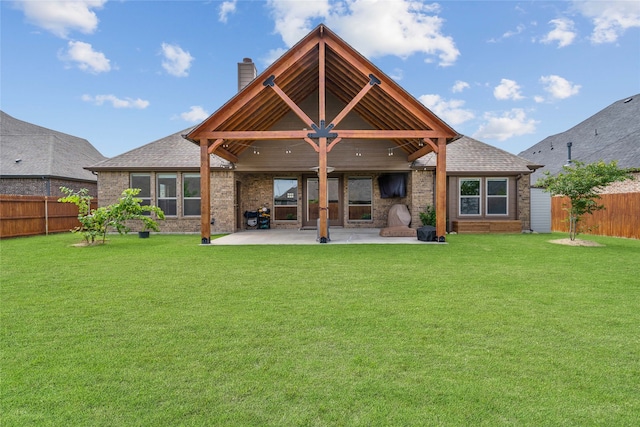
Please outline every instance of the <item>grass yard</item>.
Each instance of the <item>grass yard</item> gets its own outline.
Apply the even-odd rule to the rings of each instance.
[[[77,248],[78,235],[65,234],[0,241],[1,277],[1,426],[439,426],[637,426],[640,422],[640,241],[592,236],[579,236],[602,243],[605,247],[572,247],[547,243],[567,235],[453,235],[447,245],[198,246],[199,236],[111,236],[106,246]]]

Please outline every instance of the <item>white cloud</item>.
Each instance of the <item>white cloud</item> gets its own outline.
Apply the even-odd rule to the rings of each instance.
[[[573,4],[584,16],[591,19],[594,25],[594,29],[590,39],[594,44],[609,43],[615,42],[627,29],[640,27],[640,2],[636,1],[574,1]]]
[[[539,80],[546,92],[550,94],[551,98],[556,99],[565,99],[570,97],[579,93],[581,86],[573,83],[557,75],[550,75],[548,76],[542,76]]]
[[[188,71],[194,58],[190,54],[188,51],[184,51],[180,46],[166,43],[162,43],[162,48],[164,59],[162,62],[162,67],[171,75],[178,77],[184,77],[188,76]]]
[[[68,50],[63,54],[59,55],[61,60],[75,62],[78,67],[82,70],[97,74],[103,72],[107,72],[111,70],[110,60],[101,52],[94,51],[91,44],[78,41],[68,41]]]
[[[189,111],[180,114],[180,118],[186,121],[191,122],[200,122],[206,119],[210,114],[200,106],[191,106]]]
[[[555,27],[555,28],[542,38],[540,42],[547,44],[558,42],[558,48],[565,47],[571,45],[576,37],[576,33],[574,27],[574,23],[571,19],[559,18],[548,22]]]
[[[220,8],[219,17],[219,21],[225,23],[227,22],[228,16],[236,11],[236,4],[237,0],[234,0],[230,1],[225,1],[221,4]]]
[[[501,79],[501,83],[494,88],[494,97],[499,100],[519,100],[524,98],[521,94],[520,89],[521,89],[517,82],[509,79]]]
[[[427,94],[419,97],[419,100],[439,117],[449,124],[452,125],[458,125],[474,118],[474,114],[472,111],[463,109],[465,102],[466,101],[453,99],[448,101],[435,94]]]
[[[459,80],[455,82],[453,88],[452,86],[452,91],[453,93],[457,93],[461,92],[466,89],[470,88],[470,87],[469,83],[462,81]]]
[[[436,56],[441,66],[448,66],[454,64],[460,54],[452,38],[441,33],[445,21],[438,16],[439,6],[410,0],[378,1],[362,0],[325,0],[310,2],[283,0],[269,0],[268,4],[272,11],[276,32],[281,35],[285,43],[290,47],[307,34],[312,28],[315,19],[324,22],[361,53],[367,57],[378,57],[386,55],[394,55],[405,58],[418,53],[426,54],[425,62],[432,62]]]
[[[525,25],[521,24],[517,25],[516,30],[511,30],[504,33],[500,37],[496,39],[496,38],[489,39],[488,42],[492,43],[496,43],[504,39],[505,39],[521,34],[526,29]]]
[[[398,68],[394,68],[394,69],[390,75],[388,76],[390,77],[396,81],[400,81],[403,79],[404,75],[404,73],[402,69]]]
[[[107,0],[71,0],[67,1],[61,0],[34,1],[30,0],[20,0],[15,2],[16,6],[23,11],[28,21],[39,27],[48,31],[61,38],[67,38],[70,31],[76,30],[86,34],[93,33],[97,28],[99,22],[95,12],[91,9],[101,9]]]
[[[500,116],[487,112],[484,116],[485,122],[472,137],[482,139],[494,139],[500,141],[504,141],[510,138],[517,136],[534,133],[538,122],[532,119],[528,119],[523,109],[514,109],[505,112]]]
[[[99,95],[93,96],[86,94],[81,97],[83,101],[92,103],[99,106],[103,105],[105,103],[110,103],[115,108],[124,108],[145,109],[150,105],[149,101],[143,100],[139,98],[135,99],[129,98],[121,99],[112,94],[106,95]]]

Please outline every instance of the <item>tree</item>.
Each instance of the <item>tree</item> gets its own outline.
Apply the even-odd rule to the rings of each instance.
[[[71,230],[82,234],[87,243],[94,243],[97,236],[102,236],[103,244],[106,239],[106,234],[109,227],[113,227],[121,234],[127,234],[130,230],[126,221],[135,220],[143,221],[143,230],[149,229],[159,231],[158,223],[148,214],[153,212],[157,219],[164,219],[164,213],[159,207],[153,206],[141,205],[142,199],[135,197],[142,190],[129,188],[124,190],[118,203],[91,210],[90,205],[92,197],[88,195],[88,189],[82,189],[77,192],[66,187],[60,187],[60,191],[67,195],[57,200],[61,202],[74,203],[79,207],[78,219],[81,225]]]
[[[560,195],[568,197],[570,201],[570,206],[563,208],[569,213],[569,238],[574,241],[578,233],[578,224],[584,214],[591,214],[595,211],[604,209],[604,205],[596,203],[600,198],[598,192],[613,182],[622,181],[633,178],[628,170],[618,168],[616,160],[608,163],[601,161],[589,164],[578,161],[574,161],[572,165],[563,165],[563,171],[553,177],[547,170],[544,178],[538,179],[536,186],[542,187],[553,195]]]

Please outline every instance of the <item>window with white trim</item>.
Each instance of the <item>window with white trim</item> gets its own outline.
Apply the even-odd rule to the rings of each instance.
[[[183,183],[183,190],[182,194],[183,206],[183,216],[198,216],[201,214],[200,207],[201,209],[200,174],[186,173],[182,175]]]
[[[372,177],[349,177],[348,182],[348,219],[351,221],[372,221]]]
[[[463,178],[459,180],[459,215],[481,215],[481,180],[478,178]]]
[[[486,215],[508,215],[508,178],[486,178]]]
[[[166,216],[177,216],[177,174],[173,173],[160,173],[156,175],[157,183],[156,195],[157,199],[157,206],[163,211]]]

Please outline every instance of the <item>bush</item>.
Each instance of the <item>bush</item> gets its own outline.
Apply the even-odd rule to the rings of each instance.
[[[427,225],[434,226],[436,225],[436,211],[434,207],[430,205],[427,205],[423,211],[419,213],[419,216],[423,226]]]

